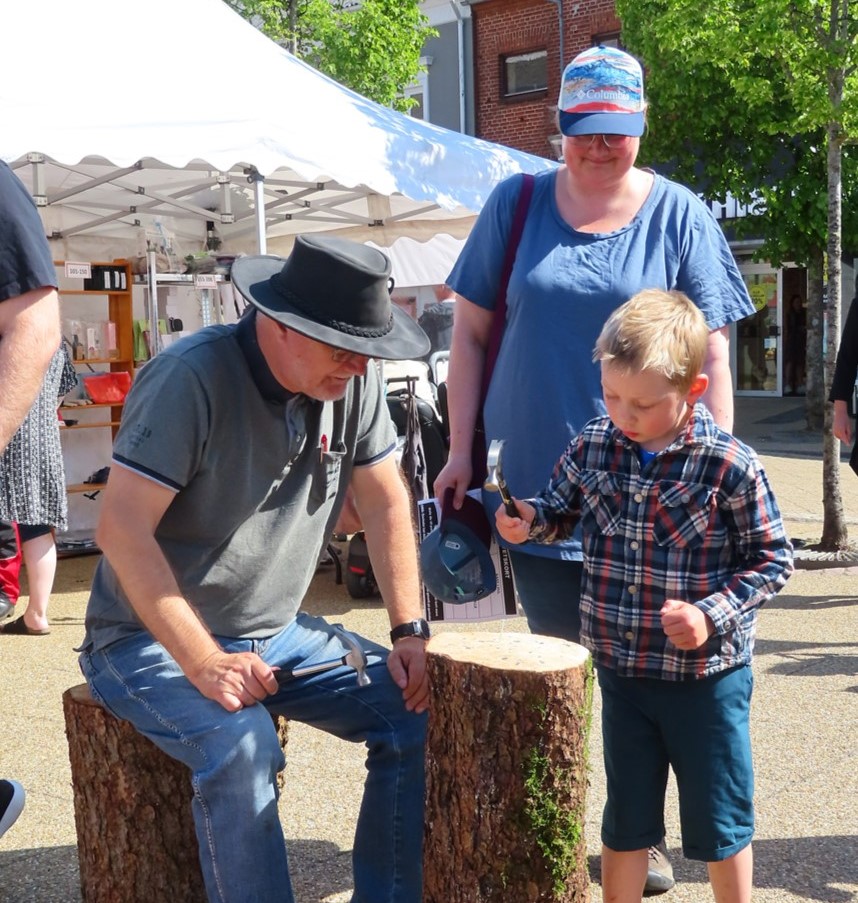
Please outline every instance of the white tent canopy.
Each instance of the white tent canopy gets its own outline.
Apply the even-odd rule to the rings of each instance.
[[[47,232],[65,245],[60,256],[69,257],[97,237],[117,249],[119,240],[140,241],[140,233],[160,220],[175,236],[183,251],[200,250],[206,238],[206,220],[213,221],[224,250],[255,252],[281,236],[323,229],[388,246],[403,234],[424,240],[442,231],[462,237],[497,181],[513,173],[553,168],[554,162],[433,126],[375,104],[330,80],[277,46],[219,0],[149,0],[143,5],[126,6],[120,23],[116,0],[41,0],[33,17],[20,10],[4,15],[0,60],[1,158],[10,162],[41,204]]]

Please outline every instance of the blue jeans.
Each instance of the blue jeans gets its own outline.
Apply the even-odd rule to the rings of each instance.
[[[366,743],[368,773],[354,841],[354,903],[420,903],[422,896],[422,858],[425,716],[406,712],[400,691],[388,674],[385,648],[364,640],[363,645],[369,654],[371,685],[358,688],[354,670],[345,666],[290,681],[262,703],[231,713],[199,693],[160,644],[144,631],[96,652],[80,654],[81,668],[94,696],[118,717],[129,721],[165,752],[190,767],[193,790],[193,812],[208,900],[224,903],[294,903],[283,834],[278,815],[276,774],[286,765],[268,710],[317,727],[342,739]],[[279,634],[258,641],[216,637],[225,651],[254,651],[269,664],[292,668],[341,658],[347,651],[324,619],[301,615]]]
[[[584,562],[545,558],[509,549],[516,588],[531,633],[556,637],[579,643],[581,626],[580,609],[580,593]]]

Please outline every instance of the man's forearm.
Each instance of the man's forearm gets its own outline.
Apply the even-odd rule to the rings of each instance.
[[[394,626],[422,616],[416,546],[409,505],[403,488],[403,500],[388,506],[373,506],[366,513],[361,508],[361,515],[374,574],[387,610],[391,625]]]
[[[152,635],[173,657],[189,679],[199,673],[204,662],[221,648],[182,594],[168,563],[154,538],[133,536],[120,530],[113,530],[113,537],[107,541],[99,534],[100,544],[134,611],[143,625]]]

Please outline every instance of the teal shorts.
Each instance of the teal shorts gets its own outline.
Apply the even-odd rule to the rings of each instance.
[[[686,858],[708,862],[720,861],[735,855],[751,842],[754,830],[754,784],[749,726],[749,716],[753,679],[750,666],[740,666],[706,678],[677,681],[620,677],[605,667],[596,668],[602,697],[602,723],[607,794],[602,824],[602,841],[609,849],[621,852],[649,848],[664,838],[664,804],[669,767],[674,769],[678,786],[683,853]]]

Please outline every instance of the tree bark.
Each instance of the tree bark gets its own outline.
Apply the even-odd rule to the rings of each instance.
[[[588,770],[587,752],[593,681],[589,655],[583,647],[560,639],[523,634],[457,633],[440,634],[429,641],[427,661],[432,694],[427,743],[427,782],[424,845],[424,903],[584,903],[589,900],[589,878],[583,827]]]
[[[126,721],[119,720],[92,699],[86,683],[71,688],[62,695],[71,768],[83,903],[203,903],[207,900],[202,878],[191,808],[192,790],[189,769],[164,753]],[[287,719],[272,715],[283,748],[287,740]]]
[[[825,380],[823,389],[826,402],[831,388],[841,331],[841,313],[842,241],[842,151],[843,131],[840,119],[833,119],[827,127],[828,161],[828,249],[826,324],[827,341],[824,366]],[[826,404],[824,410],[823,455],[823,524],[820,548],[827,551],[848,548],[848,532],[844,513],[840,483],[840,442],[833,434],[833,405]],[[829,99],[838,115],[842,107],[845,76],[841,68],[834,66],[828,72]],[[844,39],[839,24],[831,39]]]

